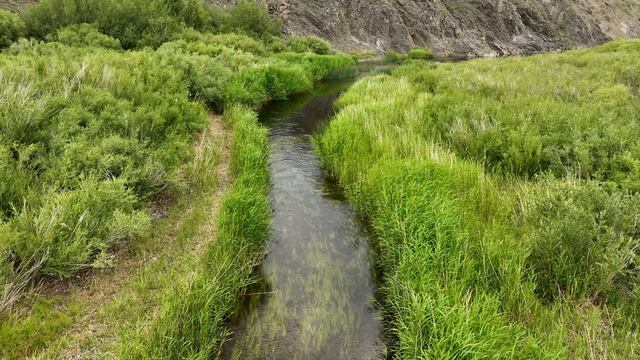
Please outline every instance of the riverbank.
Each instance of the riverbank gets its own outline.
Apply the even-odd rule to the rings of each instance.
[[[635,187],[640,156],[638,144],[638,40],[607,44],[593,49],[520,58],[481,60],[455,64],[411,64],[395,70],[391,76],[382,75],[361,80],[337,101],[338,114],[315,142],[324,166],[336,177],[359,213],[370,222],[379,253],[376,262],[383,275],[382,286],[395,357],[404,359],[427,358],[637,358],[638,272],[635,265],[638,246],[638,196]]]

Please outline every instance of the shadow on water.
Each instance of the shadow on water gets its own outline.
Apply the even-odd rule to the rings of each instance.
[[[386,352],[381,314],[375,303],[377,287],[372,260],[372,253],[365,228],[336,185],[326,178],[311,143],[312,133],[333,116],[333,105],[338,96],[356,79],[352,79],[320,83],[312,93],[300,96],[290,101],[269,104],[260,114],[260,119],[270,130],[270,161],[272,221],[272,233],[266,244],[266,255],[260,268],[261,281],[248,292],[246,304],[233,325],[233,336],[223,349],[223,359],[327,359],[376,359],[384,357]]]

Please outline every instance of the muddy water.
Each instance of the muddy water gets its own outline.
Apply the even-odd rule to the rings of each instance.
[[[270,159],[272,219],[272,234],[266,245],[267,254],[261,266],[261,281],[249,294],[247,304],[236,323],[232,339],[224,349],[223,359],[281,359],[285,360],[310,359],[376,359],[385,357],[381,314],[375,304],[376,284],[366,230],[335,185],[326,178],[311,143],[312,133],[333,115],[333,102],[353,80],[321,83],[313,93],[285,103],[271,104],[261,112],[261,119],[270,129],[271,150]]]

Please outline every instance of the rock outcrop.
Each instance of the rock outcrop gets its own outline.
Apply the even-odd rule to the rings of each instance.
[[[554,50],[595,45],[612,39],[634,37],[640,37],[640,0],[260,0],[267,5],[271,13],[284,18],[285,32],[289,35],[315,35],[329,40],[339,49],[347,51],[358,50],[370,50],[380,53],[390,49],[405,51],[416,45],[429,47],[442,57],[455,58],[525,54]],[[34,0],[0,0],[0,7],[15,9]],[[220,5],[232,5],[237,0],[205,0]]]
[[[640,36],[640,0],[265,0],[273,14],[280,16],[284,19],[286,33],[293,35],[316,35],[330,40],[339,48],[345,50],[370,50],[381,52],[390,49],[405,51],[416,45],[427,46],[443,57],[456,57],[495,56],[519,54],[595,45],[611,39]],[[234,0],[212,0],[219,4],[229,4]]]

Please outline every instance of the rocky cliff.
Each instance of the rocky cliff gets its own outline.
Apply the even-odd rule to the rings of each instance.
[[[389,49],[405,51],[415,45],[427,46],[442,56],[453,57],[495,56],[528,53],[592,45],[616,38],[640,36],[640,0],[265,0],[271,12],[282,17],[285,22],[285,31],[289,34],[316,35],[330,40],[339,48],[346,50],[373,50],[379,52]],[[229,4],[234,0],[212,0],[219,4]]]
[[[640,0],[258,0],[265,2],[271,13],[284,19],[286,33],[290,35],[316,35],[332,41],[337,48],[344,50],[372,50],[380,53],[389,49],[405,51],[416,45],[429,47],[442,57],[458,58],[520,54],[594,45],[612,39],[630,37],[640,37]],[[0,7],[13,9],[35,0],[0,0]],[[206,0],[219,5],[230,5],[237,0]]]

